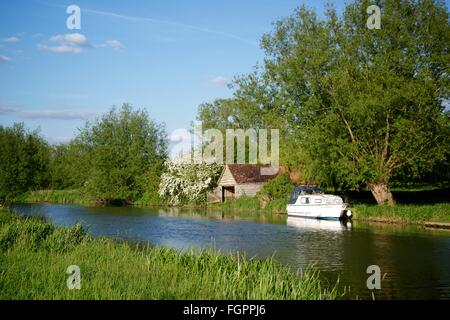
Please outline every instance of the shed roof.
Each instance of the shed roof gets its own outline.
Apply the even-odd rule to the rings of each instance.
[[[227,164],[228,167],[231,173],[237,184],[254,183],[262,183],[267,181],[275,177],[278,173],[271,175],[261,175],[261,168],[269,168],[269,165],[245,164]]]

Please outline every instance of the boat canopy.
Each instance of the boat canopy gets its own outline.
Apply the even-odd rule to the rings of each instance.
[[[302,185],[295,187],[291,193],[290,202],[288,203],[293,204],[295,204],[299,195],[301,195],[322,194],[323,192],[320,188],[320,187],[313,185]]]

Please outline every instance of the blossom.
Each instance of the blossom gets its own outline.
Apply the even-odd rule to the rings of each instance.
[[[221,172],[223,168],[222,166],[214,163],[203,163],[199,164],[189,163],[180,159],[177,158],[173,159],[168,159],[165,164],[166,170],[162,175],[159,189],[159,193],[161,197],[168,199],[171,204],[176,205],[186,202],[201,202],[206,200],[206,192],[214,188]]]

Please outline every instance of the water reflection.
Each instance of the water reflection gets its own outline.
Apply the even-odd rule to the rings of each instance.
[[[309,218],[293,217],[289,216],[286,221],[287,226],[289,226],[301,229],[322,230],[340,232],[348,230],[352,228],[352,224],[351,221],[338,221],[334,220],[314,219]]]

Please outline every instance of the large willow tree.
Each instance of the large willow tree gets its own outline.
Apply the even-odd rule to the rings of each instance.
[[[420,1],[404,1],[392,0],[375,2],[381,9],[381,29],[368,29],[366,23],[369,16],[365,11],[373,2],[357,1],[347,6],[340,17],[332,8],[327,10],[326,19],[320,19],[315,13],[304,8],[299,9],[291,16],[275,23],[274,31],[264,36],[261,43],[266,55],[263,67],[253,74],[239,78],[235,84],[236,90],[234,100],[241,101],[236,107],[247,101],[246,107],[258,112],[247,112],[258,122],[263,119],[281,127],[285,147],[291,146],[288,154],[303,160],[307,154],[309,172],[320,182],[332,184],[343,189],[369,187],[378,203],[394,203],[389,188],[390,179],[398,170],[407,171],[411,175],[418,175],[432,168],[435,163],[443,159],[449,146],[449,117],[444,113],[449,94],[450,38],[449,16],[445,3],[428,0]],[[200,115],[206,118],[213,109],[202,107]]]

